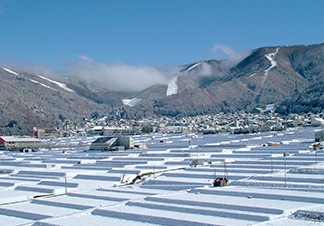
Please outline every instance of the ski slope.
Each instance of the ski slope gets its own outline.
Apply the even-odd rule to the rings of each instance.
[[[43,79],[53,83],[57,85],[61,88],[69,92],[76,93],[75,91],[69,88],[64,84],[50,79],[40,75],[37,76]]]
[[[30,81],[34,83],[39,84],[44,87],[50,89],[55,90],[53,91],[58,91],[58,90],[44,84],[32,79],[29,79]]]
[[[6,68],[3,68],[4,70],[12,74],[17,75],[18,75],[18,73]]]
[[[173,79],[172,77],[170,81],[169,81],[166,93],[166,96],[169,96],[174,95],[178,93],[178,89],[177,80],[178,76],[174,76]]]
[[[136,105],[136,104],[142,100],[143,99],[137,98],[136,97],[132,99],[122,99],[123,104],[126,105],[131,106],[131,107]]]
[[[270,67],[265,70],[264,71],[264,77],[262,83],[262,87],[264,87],[265,82],[267,78],[269,71],[273,68],[277,66],[277,62],[273,59],[278,52],[280,48],[278,47],[274,53],[270,53],[265,55],[265,56],[271,63]]]

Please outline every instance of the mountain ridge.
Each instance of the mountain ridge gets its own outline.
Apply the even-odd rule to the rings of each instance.
[[[251,54],[233,66],[229,67],[226,61],[210,60],[196,62],[178,67],[178,72],[170,76],[169,85],[154,85],[140,91],[118,92],[105,89],[83,80],[76,76],[65,76],[61,82],[38,75],[26,72],[16,72],[7,68],[0,68],[1,87],[0,102],[2,120],[0,130],[2,134],[11,134],[15,133],[26,134],[34,127],[59,127],[67,123],[80,126],[88,119],[100,116],[108,116],[107,120],[122,118],[139,118],[162,114],[170,116],[189,116],[221,112],[232,112],[240,110],[249,111],[256,107],[263,107],[268,104],[290,103],[286,98],[296,98],[293,94],[303,95],[303,91],[324,80],[324,43],[305,46],[281,46],[263,47],[253,50]],[[125,105],[123,100],[129,100],[135,98],[142,99],[133,106]]]

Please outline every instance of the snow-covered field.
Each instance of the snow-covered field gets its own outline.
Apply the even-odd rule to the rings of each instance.
[[[312,148],[315,130],[311,128],[302,128],[288,131],[241,135],[227,134],[210,135],[194,134],[159,134],[134,136],[135,143],[145,143],[148,148],[128,150],[124,152],[104,152],[88,151],[88,147],[77,147],[80,142],[88,146],[97,137],[78,137],[43,141],[43,145],[49,145],[53,148],[30,153],[21,153],[4,151],[0,152],[0,225],[155,225],[324,225],[324,150],[319,150],[316,154]],[[214,177],[225,176],[229,178],[230,186],[222,187],[211,187]],[[136,176],[140,176],[134,184],[129,184]],[[279,146],[262,146],[268,142]],[[283,157],[283,152],[289,152],[289,156]],[[193,160],[198,165],[193,166]]]

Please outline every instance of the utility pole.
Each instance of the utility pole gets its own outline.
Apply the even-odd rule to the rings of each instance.
[[[273,162],[272,151],[271,154],[271,174],[273,174]]]
[[[287,187],[287,177],[286,164],[286,158],[284,157],[285,173],[285,187]]]
[[[65,173],[65,194],[68,194],[67,187],[67,175]]]
[[[154,185],[155,183],[155,166],[153,166],[153,171],[154,181]]]
[[[289,152],[285,152],[283,153],[284,161],[285,175],[285,187],[287,187],[287,176],[286,161],[286,156],[289,156]]]

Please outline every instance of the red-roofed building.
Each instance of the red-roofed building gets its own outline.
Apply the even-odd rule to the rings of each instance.
[[[0,150],[21,150],[28,149],[37,150],[37,149],[40,144],[41,140],[33,138],[25,137],[4,136],[3,136],[0,136]]]

